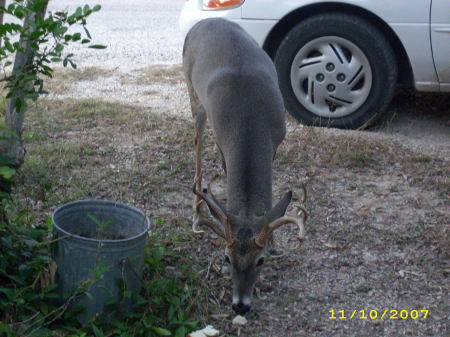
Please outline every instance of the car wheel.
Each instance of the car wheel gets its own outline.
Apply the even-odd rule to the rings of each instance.
[[[287,33],[277,50],[275,61],[281,89],[287,110],[298,120],[306,125],[328,126],[342,128],[363,128],[380,118],[391,100],[397,79],[397,65],[395,55],[388,41],[376,27],[363,19],[342,13],[331,13],[313,16],[300,23]]]

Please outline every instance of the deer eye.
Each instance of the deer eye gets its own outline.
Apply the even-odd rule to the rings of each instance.
[[[224,261],[226,264],[231,264],[230,258],[227,256],[225,256]]]
[[[258,267],[263,265],[265,260],[264,257],[262,257],[258,259],[256,266]]]

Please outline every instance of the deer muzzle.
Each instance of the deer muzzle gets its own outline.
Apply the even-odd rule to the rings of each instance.
[[[254,285],[258,276],[258,271],[254,268],[250,268],[243,270],[239,270],[232,267],[233,289],[233,295],[232,308],[237,314],[242,315],[246,314],[251,309],[252,296]]]
[[[236,296],[237,297],[233,296],[233,301],[232,308],[235,313],[239,315],[244,315],[251,310],[251,299],[249,296],[245,296],[241,298]]]

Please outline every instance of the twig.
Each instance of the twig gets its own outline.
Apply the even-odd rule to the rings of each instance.
[[[24,324],[32,320],[41,313],[39,311],[37,312],[29,318],[23,321],[15,323],[15,324],[20,325],[20,324]]]
[[[66,235],[59,237],[59,238],[48,241],[42,242],[40,242],[36,245],[45,245],[53,243],[59,241],[68,237],[72,237],[75,235],[70,234],[66,234]]]
[[[210,262],[208,266],[207,271],[205,278],[206,279],[208,279],[209,274],[212,266],[215,261],[215,257],[213,257]]]
[[[76,298],[83,295],[84,291],[81,293],[77,293],[68,298],[66,302],[62,305],[46,315],[33,324],[31,326],[35,325],[42,321],[44,321],[48,318],[57,313],[57,314],[54,318],[40,326],[39,326],[34,329],[29,333],[25,335],[25,337],[33,335],[37,330],[52,323],[63,315],[66,311],[71,302]]]

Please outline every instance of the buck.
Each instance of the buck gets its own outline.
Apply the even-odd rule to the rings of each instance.
[[[186,37],[183,50],[183,68],[187,84],[195,127],[196,174],[193,186],[195,211],[193,227],[194,232],[199,232],[200,226],[207,226],[226,241],[225,260],[230,264],[233,283],[232,309],[241,316],[250,310],[253,288],[261,269],[268,246],[272,245],[272,232],[284,224],[297,224],[299,228],[299,239],[303,239],[307,211],[300,205],[299,217],[285,216],[286,210],[292,198],[292,192],[288,191],[276,205],[272,208],[272,164],[277,148],[286,134],[284,105],[278,85],[277,75],[271,59],[245,31],[237,25],[223,19],[214,18],[202,20],[191,28]],[[213,131],[214,138],[221,155],[227,182],[226,189],[227,203],[225,208],[212,193],[210,187],[202,189],[202,137],[207,121]],[[206,204],[215,221],[206,214],[203,204]]]

